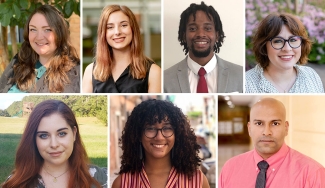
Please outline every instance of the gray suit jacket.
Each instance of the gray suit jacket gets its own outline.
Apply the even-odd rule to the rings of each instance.
[[[220,58],[216,54],[217,62],[217,93],[241,92],[243,92],[243,67],[229,62],[224,60]],[[164,71],[164,93],[191,93],[190,88],[189,82],[188,73],[187,59],[185,59],[173,66]]]

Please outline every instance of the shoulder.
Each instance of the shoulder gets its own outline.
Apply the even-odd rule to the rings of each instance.
[[[315,76],[319,77],[315,70],[313,68],[306,66],[297,65],[298,71],[299,71],[303,74],[301,75],[305,75],[306,77]]]
[[[164,75],[169,75],[176,74],[180,68],[182,71],[186,66],[187,68],[186,58],[176,64],[172,66],[165,70],[164,71]]]
[[[246,152],[239,155],[235,156],[231,158],[227,161],[226,162],[222,168],[222,172],[229,171],[235,170],[234,169],[234,167],[239,165],[240,166],[246,165],[249,163],[245,163],[252,160],[253,158],[253,151],[255,150],[251,150],[251,151]]]
[[[320,169],[324,169],[324,167],[319,163],[313,159],[291,148],[289,149],[289,153],[291,160],[292,163],[297,165],[301,167],[301,170],[305,169],[309,171],[310,172],[316,171]]]
[[[117,178],[113,181],[112,186],[112,188],[120,188],[121,186],[121,180],[122,178],[120,174],[118,177],[117,175]]]
[[[151,64],[150,71],[150,75],[151,73],[156,74],[161,74],[161,68],[156,64]]]
[[[223,67],[231,70],[232,71],[236,71],[241,72],[241,75],[243,71],[243,67],[239,65],[232,63],[223,59],[216,55],[217,61],[218,68],[219,67]]]
[[[84,75],[87,75],[85,74],[90,75],[91,75],[93,70],[94,64],[95,63],[90,63],[85,69]]]
[[[89,165],[89,172],[91,176],[92,177],[98,181],[102,186],[107,185],[107,168],[101,168],[97,166],[93,165]]]

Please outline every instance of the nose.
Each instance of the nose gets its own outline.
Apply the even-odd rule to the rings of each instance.
[[[59,143],[56,137],[57,136],[52,136],[50,142],[50,147],[53,148],[57,148],[59,145]]]
[[[272,130],[271,132],[270,126],[266,125],[265,127],[264,125],[263,135],[269,136],[267,135],[272,135]]]
[[[120,35],[120,27],[118,26],[116,27],[115,28],[114,32],[115,34],[116,35]]]
[[[199,27],[196,32],[197,36],[205,36],[206,33],[204,28]]]
[[[158,131],[156,136],[155,139],[164,139],[164,137],[162,133],[162,129],[158,130],[156,131]]]
[[[283,48],[280,50],[288,50],[288,51],[292,50],[291,46],[289,45],[289,41],[285,41]]]

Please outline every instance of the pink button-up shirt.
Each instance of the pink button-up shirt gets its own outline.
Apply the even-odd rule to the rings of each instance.
[[[325,188],[325,169],[321,164],[289,147],[284,143],[280,150],[275,154],[267,159],[269,166],[267,171],[266,188]],[[222,169],[219,180],[219,188],[255,188],[256,178],[259,171],[257,163],[264,159],[254,150],[245,153],[232,158],[226,162]]]

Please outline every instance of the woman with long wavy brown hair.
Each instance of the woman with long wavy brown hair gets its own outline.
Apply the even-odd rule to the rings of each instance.
[[[84,188],[97,187],[95,188],[107,187],[107,171],[100,168],[89,164],[87,154],[80,137],[78,124],[74,115],[70,108],[62,101],[54,100],[46,100],[37,105],[32,112],[28,120],[21,140],[17,150],[15,162],[15,168],[7,180],[2,184],[2,188],[41,188],[50,187],[71,188],[73,187]]]
[[[80,70],[79,59],[76,50],[72,45],[70,39],[70,35],[68,25],[61,12],[51,5],[42,5],[33,12],[29,17],[24,28],[24,41],[17,55],[15,55],[2,75],[0,79],[0,92],[5,93],[18,93],[22,92],[43,93],[57,92],[74,93],[80,92]]]
[[[103,9],[98,26],[96,53],[95,62],[88,65],[85,71],[82,84],[83,92],[104,93],[161,93],[161,70],[159,66],[155,64],[152,60],[145,56],[142,43],[140,29],[135,17],[131,10],[127,6],[113,5],[109,5]]]
[[[121,157],[121,165],[119,175],[113,182],[112,188],[170,188],[208,188],[209,186],[207,179],[199,168],[201,160],[198,155],[200,146],[196,143],[196,137],[193,130],[190,126],[189,121],[180,109],[168,101],[156,100],[148,100],[143,102],[134,108],[125,125],[120,142],[123,153]]]

